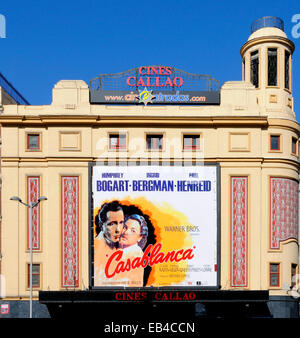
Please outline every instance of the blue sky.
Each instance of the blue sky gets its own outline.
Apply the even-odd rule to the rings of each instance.
[[[269,15],[278,16],[284,20],[286,35],[295,43],[296,49],[293,56],[293,86],[296,114],[300,103],[300,38],[296,39],[292,37],[291,32],[294,23],[291,22],[292,16],[300,12],[299,0],[279,1],[242,1],[161,0],[141,1],[131,0],[121,1],[61,0],[21,1],[3,1],[0,6],[0,13],[6,17],[6,39],[0,39],[0,70],[32,105],[51,104],[53,86],[61,79],[80,79],[88,82],[101,73],[111,73],[124,71],[138,66],[158,64],[175,67],[193,73],[209,74],[220,81],[221,85],[226,81],[242,79],[242,61],[240,55],[240,47],[249,39],[251,22],[261,17]]]

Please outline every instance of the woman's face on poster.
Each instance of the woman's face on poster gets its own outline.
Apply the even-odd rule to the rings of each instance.
[[[131,246],[136,244],[142,239],[140,223],[136,220],[132,219],[128,219],[126,222],[121,236],[120,243],[123,247],[126,247]]]

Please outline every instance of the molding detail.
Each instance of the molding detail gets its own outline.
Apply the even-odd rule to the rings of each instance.
[[[62,203],[61,207],[62,217],[62,287],[66,288],[69,287],[79,287],[79,176],[61,176],[62,196]]]
[[[244,57],[245,52],[250,48],[258,44],[269,43],[276,43],[281,44],[288,48],[291,52],[292,55],[295,49],[295,46],[293,42],[287,38],[278,36],[266,36],[264,37],[259,37],[252,39],[248,41],[241,47],[240,52],[240,56]]]
[[[33,244],[32,246],[33,250],[39,250],[41,249],[40,240],[40,204],[37,205],[37,206],[32,209],[32,217],[33,221],[32,228]],[[40,177],[38,176],[28,176],[27,179],[27,199],[28,203],[31,202],[36,202],[37,200],[40,196]],[[28,215],[29,217],[28,210],[27,211],[27,220],[28,218],[27,227],[27,250],[29,250],[29,222]]]
[[[247,287],[248,281],[248,243],[247,245],[248,237],[248,177],[231,177],[231,287]]]
[[[280,242],[293,238],[298,240],[298,182],[292,179],[276,177],[271,177],[270,180],[270,228],[270,249],[280,250]]]

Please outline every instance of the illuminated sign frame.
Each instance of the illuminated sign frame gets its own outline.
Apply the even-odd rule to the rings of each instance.
[[[90,103],[99,104],[131,104],[180,105],[212,105],[220,105],[220,82],[209,75],[194,74],[183,71],[173,67],[163,66],[142,66],[121,73],[109,74],[102,74],[90,81]]]

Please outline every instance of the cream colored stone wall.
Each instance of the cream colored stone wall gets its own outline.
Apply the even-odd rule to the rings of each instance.
[[[41,251],[34,253],[34,262],[41,263],[41,290],[61,290],[61,175],[78,175],[80,179],[80,282],[79,289],[86,289],[89,284],[88,196],[88,163],[92,161],[134,161],[148,159],[170,161],[189,160],[221,163],[221,289],[232,289],[230,281],[231,263],[230,253],[231,249],[230,180],[232,176],[248,176],[248,285],[247,290],[270,290],[272,295],[288,295],[283,286],[290,283],[290,269],[292,263],[298,263],[298,244],[296,240],[288,240],[281,243],[280,250],[270,250],[270,176],[277,176],[299,180],[298,154],[291,154],[292,138],[300,139],[300,127],[296,120],[293,105],[287,106],[288,99],[292,99],[291,93],[283,89],[283,69],[279,68],[279,88],[265,88],[266,70],[264,62],[268,46],[277,46],[282,64],[284,48],[292,48],[285,36],[279,35],[271,41],[266,41],[271,31],[259,30],[242,48],[242,55],[246,61],[245,81],[227,82],[221,88],[221,105],[215,106],[142,106],[90,105],[88,87],[83,81],[76,80],[60,81],[54,86],[52,104],[48,106],[34,106],[6,105],[0,118],[2,138],[2,234],[2,250],[1,271],[6,276],[8,298],[29,297],[29,292],[26,288],[26,265],[29,261],[29,254],[26,250],[27,209],[23,206],[8,199],[15,194],[26,200],[26,176],[31,175],[41,175],[41,195],[47,196],[48,200],[41,203],[41,228],[42,244]],[[257,90],[249,81],[249,56],[251,51],[259,47],[261,55],[261,85]],[[108,149],[109,133],[122,132],[127,134],[127,150],[116,152]],[[157,152],[147,152],[146,147],[146,133],[162,133],[164,137],[164,150]],[[281,282],[279,288],[269,289],[269,262],[281,262]],[[183,151],[183,134],[200,134],[200,150],[195,152]],[[26,151],[26,134],[37,131],[41,136],[41,151]],[[280,135],[281,151],[270,151],[269,141],[271,134]]]
[[[34,254],[34,262],[42,264],[42,290],[59,290],[61,283],[61,241],[60,176],[65,175],[80,175],[80,290],[89,285],[88,272],[88,161],[122,159],[130,160],[149,158],[149,154],[145,149],[145,133],[162,132],[166,141],[164,151],[151,154],[151,159],[195,159],[221,162],[221,281],[222,289],[230,289],[230,176],[241,175],[249,176],[249,249],[248,270],[249,280],[248,289],[255,290],[268,289],[268,262],[282,262],[282,285],[289,282],[290,275],[289,271],[291,263],[297,263],[298,245],[293,241],[282,243],[280,252],[269,252],[269,176],[281,176],[298,179],[298,171],[297,158],[291,154],[291,136],[299,136],[299,129],[269,128],[247,127],[247,120],[244,128],[221,127],[213,128],[158,128],[128,127],[119,129],[127,133],[129,151],[117,152],[108,150],[108,133],[120,131],[117,126],[113,127],[51,126],[47,127],[33,126],[22,128],[7,126],[2,126],[3,144],[2,174],[3,178],[3,216],[2,245],[3,249],[2,270],[7,278],[7,297],[28,297],[28,291],[25,287],[26,265],[29,261],[29,254],[26,250],[27,209],[23,206],[8,199],[13,195],[17,195],[26,200],[26,176],[41,175],[41,195],[48,196],[48,201],[41,203],[42,247],[40,252]],[[201,150],[198,154],[182,151],[182,137],[183,133],[201,133]],[[42,151],[38,152],[25,151],[26,132],[42,132]],[[268,153],[268,137],[273,131],[280,132],[283,138],[283,150],[279,153]],[[79,149],[71,151],[61,149],[61,134],[70,135],[67,145],[80,144]],[[286,295],[281,286],[271,293]]]
[[[3,127],[2,132],[4,144],[2,150],[2,157],[7,158],[14,158],[18,157],[24,159],[35,158],[35,160],[49,158],[97,158],[101,159],[121,157],[130,159],[154,157],[159,158],[193,158],[197,159],[234,158],[267,158],[297,161],[299,156],[292,153],[292,138],[298,139],[298,131],[290,126],[271,125],[268,129],[256,127],[251,128],[231,127],[224,127],[214,128],[212,124],[210,127],[193,127],[193,122],[190,122],[190,128],[185,127],[177,128],[131,127],[118,127],[118,123],[111,127],[79,127],[51,126],[44,128],[39,126],[19,128],[13,126]],[[146,149],[146,135],[150,133],[162,133],[164,137],[164,147],[163,151],[149,153]],[[114,151],[108,149],[108,139],[110,134],[121,132],[127,135],[127,150]],[[183,136],[189,134],[200,134],[200,150],[195,152],[189,151],[183,151]],[[41,134],[41,151],[27,151],[26,146],[26,135],[34,132]],[[282,149],[278,151],[270,151],[270,135],[279,135],[281,139]],[[294,124],[295,129],[298,124]]]

